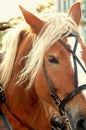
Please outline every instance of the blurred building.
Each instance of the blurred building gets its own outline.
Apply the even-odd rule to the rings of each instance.
[[[58,12],[67,12],[72,4],[78,0],[55,0],[55,4]],[[84,36],[85,44],[86,42],[86,0],[81,0],[82,4],[81,6],[82,10],[82,16],[80,24],[80,29],[81,27],[82,35]],[[77,11],[77,13],[78,13],[78,12]]]

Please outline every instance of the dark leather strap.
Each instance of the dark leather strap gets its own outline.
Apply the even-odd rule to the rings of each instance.
[[[44,62],[42,66],[42,67],[46,80],[51,91],[51,96],[54,100],[56,105],[58,104],[59,106],[61,103],[61,101],[57,95],[54,88],[52,83],[48,75],[47,70]]]
[[[8,104],[7,103],[6,101],[5,104],[5,105],[7,109],[10,114],[11,115],[21,124],[27,128],[29,129],[27,130],[37,130],[35,129],[30,125],[23,120],[11,111],[11,109],[10,109]]]
[[[51,91],[51,95],[53,98],[57,106],[58,103],[60,110],[63,110],[66,104],[75,96],[83,90],[86,89],[86,84],[82,85],[79,87],[78,87],[75,89],[70,93],[61,101],[58,96],[57,96],[52,83],[48,75],[45,64],[43,62],[43,66],[42,66],[44,74],[46,78],[46,80]]]
[[[65,48],[66,49],[70,52],[79,64],[82,68],[85,73],[86,73],[86,70],[82,64],[79,59],[71,49],[71,47],[70,49],[66,43],[65,45],[65,42],[61,40],[58,40]]]
[[[77,69],[77,63],[75,62],[79,62],[78,63],[86,74],[86,70],[78,58],[75,53],[77,48],[78,40],[78,35],[75,33],[68,35],[70,36],[74,36],[76,38],[75,45],[72,51],[71,47],[70,49],[69,47],[65,42],[60,39],[61,40],[58,40],[64,47],[67,51],[68,49],[68,52],[72,54],[73,58],[75,72],[74,76],[75,84],[76,88],[71,92],[61,101],[57,94],[56,93],[54,89],[53,83],[51,81],[48,75],[48,73],[44,62],[43,65],[44,66],[42,66],[45,77],[49,87],[51,91],[51,95],[54,100],[57,106],[57,104],[58,104],[60,112],[62,115],[62,111],[65,110],[65,106],[72,98],[83,90],[86,89],[86,84],[82,85],[79,87],[78,86],[78,80],[77,82],[78,79],[77,72],[78,74]]]
[[[83,85],[79,86],[81,87],[78,87],[75,89],[64,98],[61,102],[60,108],[63,109],[68,102],[75,96],[83,90],[86,89],[86,84]]]

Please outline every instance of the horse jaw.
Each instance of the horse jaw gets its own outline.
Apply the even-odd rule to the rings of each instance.
[[[28,24],[32,27],[32,31],[33,29],[37,35],[38,34],[42,28],[45,23],[45,22],[38,18],[30,12],[29,12],[26,10],[20,5],[21,6],[19,6],[22,13],[24,17],[24,18]]]
[[[81,4],[80,2],[75,2],[77,3],[73,4],[69,11],[68,15],[72,17],[76,24],[79,25],[79,24],[81,17],[81,6],[80,8]]]

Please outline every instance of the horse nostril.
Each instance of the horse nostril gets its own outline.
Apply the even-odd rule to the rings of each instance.
[[[78,120],[76,126],[76,130],[86,130],[86,119],[82,118]]]

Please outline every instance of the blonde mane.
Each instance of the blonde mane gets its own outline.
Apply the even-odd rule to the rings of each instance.
[[[17,82],[21,83],[25,81],[28,77],[30,79],[29,86],[30,87],[34,81],[36,75],[41,66],[42,66],[43,60],[44,55],[48,50],[57,40],[67,36],[73,31],[79,33],[78,28],[78,27],[72,19],[72,18],[67,16],[67,14],[63,14],[59,13],[61,14],[56,14],[49,18],[48,22],[43,28],[38,35],[39,36],[36,36],[33,42],[33,46],[30,52],[28,52],[26,64],[22,71],[21,70],[19,81]],[[12,70],[14,61],[17,49],[18,44],[20,39],[20,33],[24,28],[25,27],[21,28],[15,27],[17,28],[12,29],[7,35],[5,39],[5,41],[3,47],[1,51],[3,51],[5,52],[5,56],[3,61],[1,65],[0,66],[0,83],[4,85],[4,87],[9,80],[12,72]],[[64,34],[66,35],[63,35]]]
[[[0,64],[0,85],[1,83],[4,87],[10,79],[12,71],[15,58],[17,50],[18,45],[20,40],[20,35],[21,31],[25,29],[25,24],[21,23],[19,24],[21,25],[16,25],[16,26],[10,29],[9,30],[4,37],[2,41],[2,47],[0,51],[0,53],[4,54],[3,62],[1,63]]]

